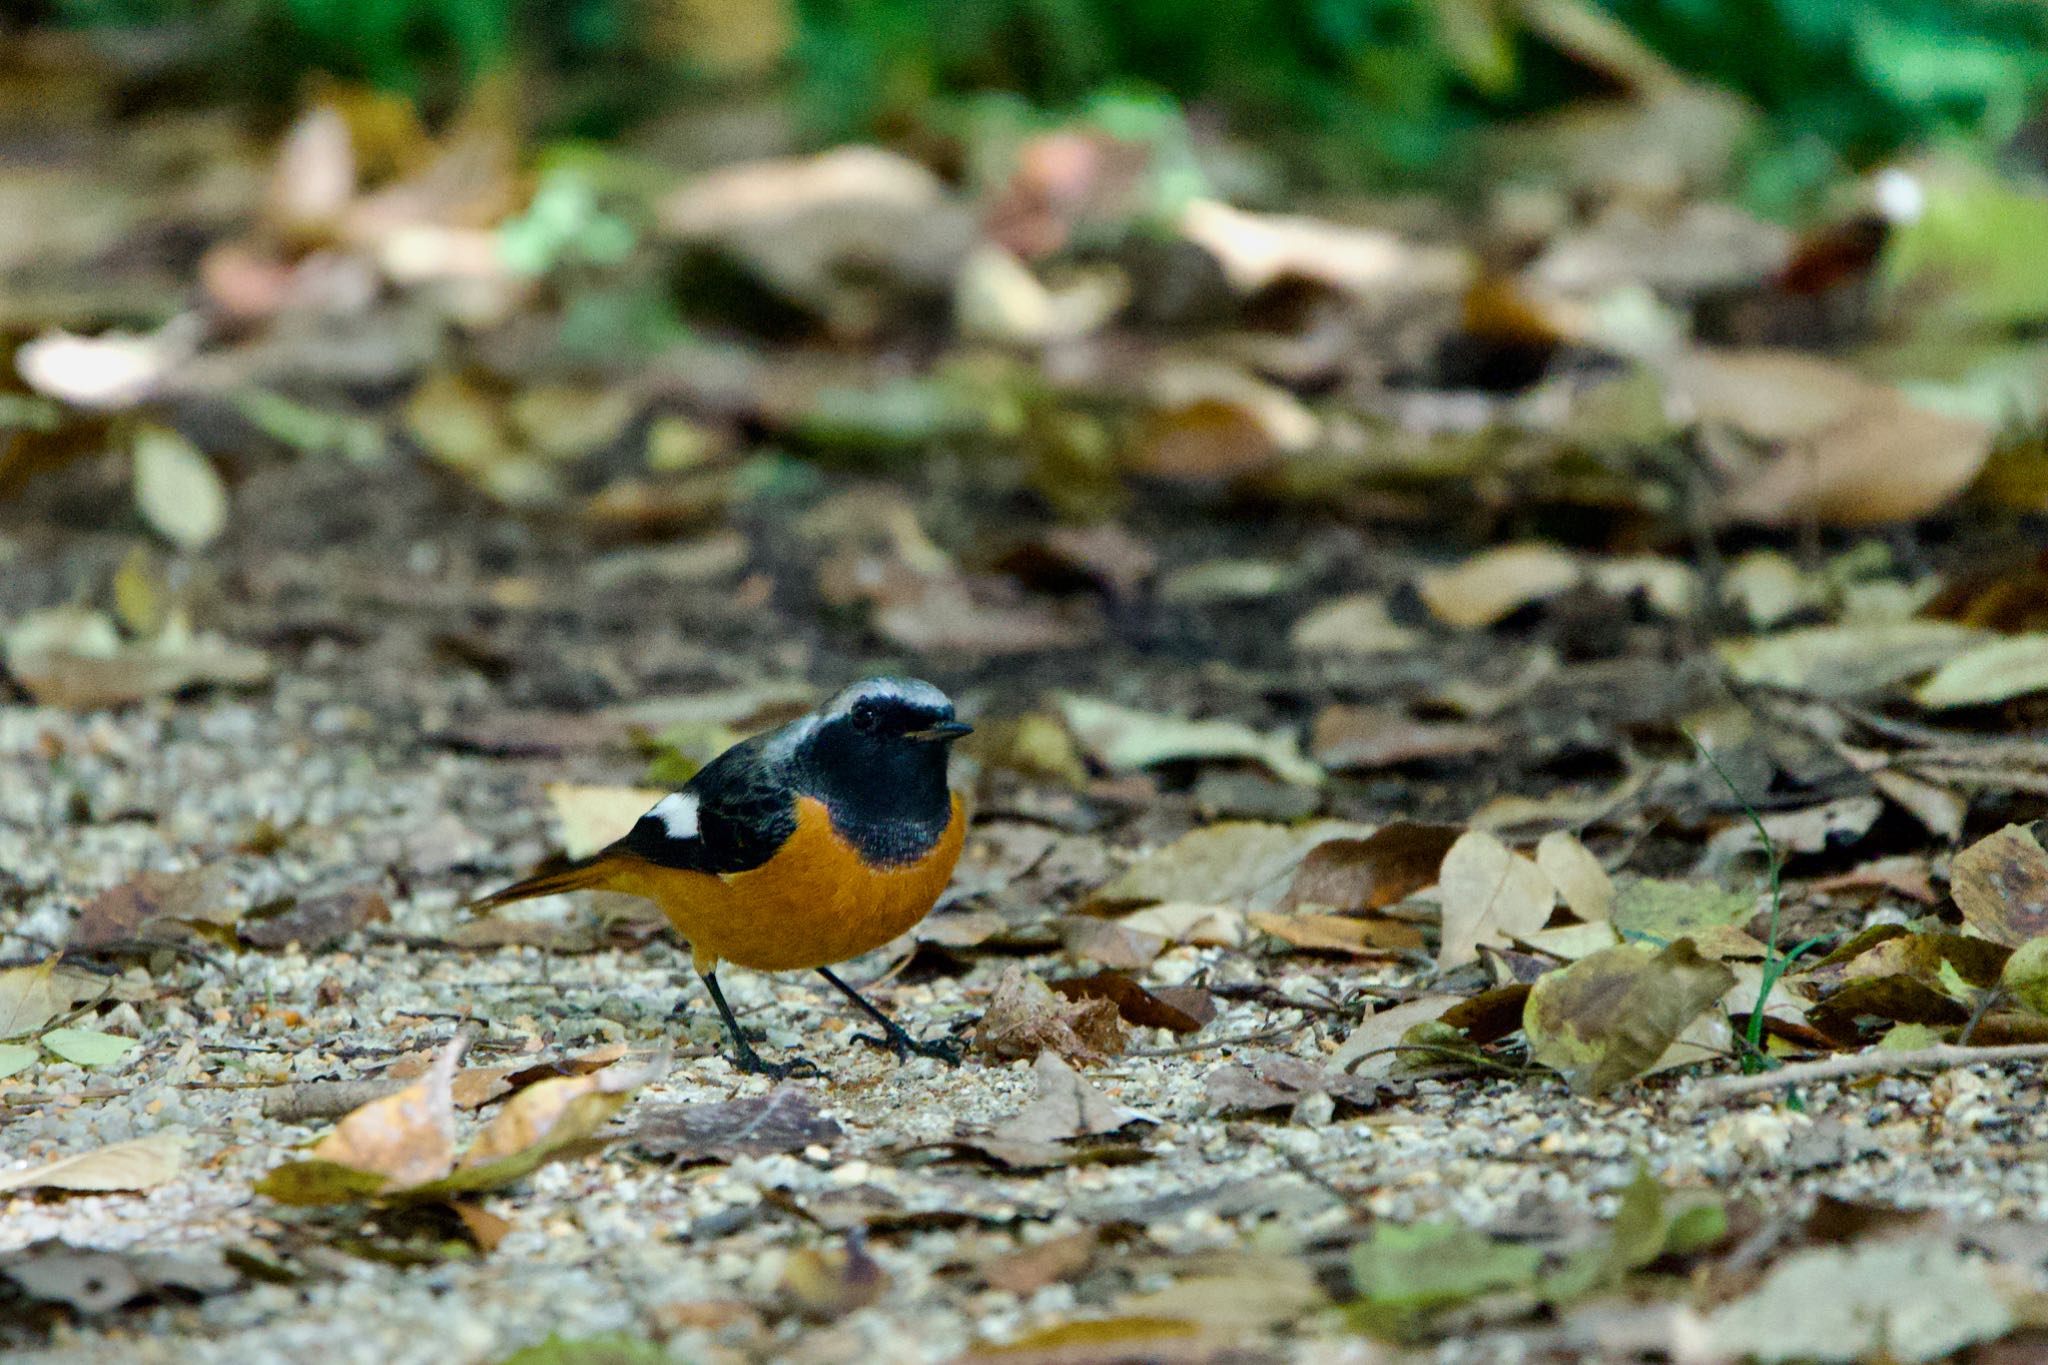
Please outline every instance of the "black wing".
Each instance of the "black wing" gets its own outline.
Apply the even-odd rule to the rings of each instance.
[[[645,814],[615,847],[661,866],[717,874],[745,871],[763,865],[797,829],[793,788],[762,751],[770,736],[758,736],[733,746],[708,764],[676,794]]]

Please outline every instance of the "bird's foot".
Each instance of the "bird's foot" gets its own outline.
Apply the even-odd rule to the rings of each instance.
[[[891,1051],[901,1062],[913,1056],[932,1058],[953,1066],[959,1065],[963,1059],[963,1049],[958,1041],[950,1038],[927,1041],[917,1039],[900,1027],[893,1026],[883,1035],[861,1033],[854,1036],[856,1041]]]
[[[763,1058],[749,1045],[741,1042],[729,1059],[737,1070],[747,1074],[763,1075],[779,1080],[795,1077],[815,1078],[822,1075],[820,1068],[806,1056],[794,1055],[781,1062],[770,1062]]]

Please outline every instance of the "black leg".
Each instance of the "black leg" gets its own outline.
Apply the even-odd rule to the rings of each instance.
[[[757,1054],[725,998],[713,972],[702,972],[701,976],[734,1044],[734,1064],[743,1072],[766,1075],[780,1079],[799,1074],[817,1076],[819,1068],[807,1058],[795,1056],[781,1063],[769,1063]]]
[[[857,1040],[888,1048],[901,1060],[913,1054],[937,1059],[956,1065],[961,1061],[960,1045],[950,1040],[926,1042],[915,1039],[909,1033],[830,970],[822,967],[817,971],[883,1030],[881,1037],[864,1034],[856,1035]]]

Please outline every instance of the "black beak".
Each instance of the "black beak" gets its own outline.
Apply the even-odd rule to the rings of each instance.
[[[956,720],[948,720],[935,723],[923,729],[906,732],[904,737],[911,740],[929,742],[951,742],[973,732],[973,726]]]

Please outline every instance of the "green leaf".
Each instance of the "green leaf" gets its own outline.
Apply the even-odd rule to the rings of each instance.
[[[1694,1019],[1711,1007],[1737,980],[1725,965],[1703,959],[1690,939],[1681,939],[1659,952],[1637,943],[1606,950],[1537,979],[1525,1006],[1523,1020],[1533,1059],[1562,1073],[1576,1094],[1597,1096],[1648,1071]]]
[[[135,1040],[97,1031],[66,1028],[59,1028],[42,1034],[40,1040],[44,1048],[61,1059],[86,1067],[101,1067],[111,1065],[139,1045]]]
[[[389,1183],[389,1177],[376,1172],[364,1171],[337,1162],[316,1159],[288,1163],[275,1168],[254,1184],[254,1191],[282,1204],[298,1206],[316,1206],[351,1202],[375,1196]]]
[[[1352,1273],[1361,1301],[1351,1306],[1352,1317],[1363,1330],[1391,1336],[1406,1335],[1426,1314],[1488,1293],[1534,1285],[1542,1262],[1542,1252],[1537,1248],[1500,1242],[1475,1229],[1442,1221],[1410,1225],[1382,1224],[1353,1251]]]
[[[608,1333],[591,1337],[569,1338],[554,1335],[503,1358],[499,1365],[668,1365],[671,1357],[663,1346],[623,1333]]]
[[[1729,892],[1710,882],[1672,881],[1636,877],[1621,884],[1609,920],[1624,939],[1645,940],[1660,945],[1713,927],[1738,925],[1748,922],[1757,912],[1757,897],[1752,891]]]
[[[34,1044],[9,1043],[0,1045],[0,1079],[15,1075],[34,1063],[42,1055]]]

